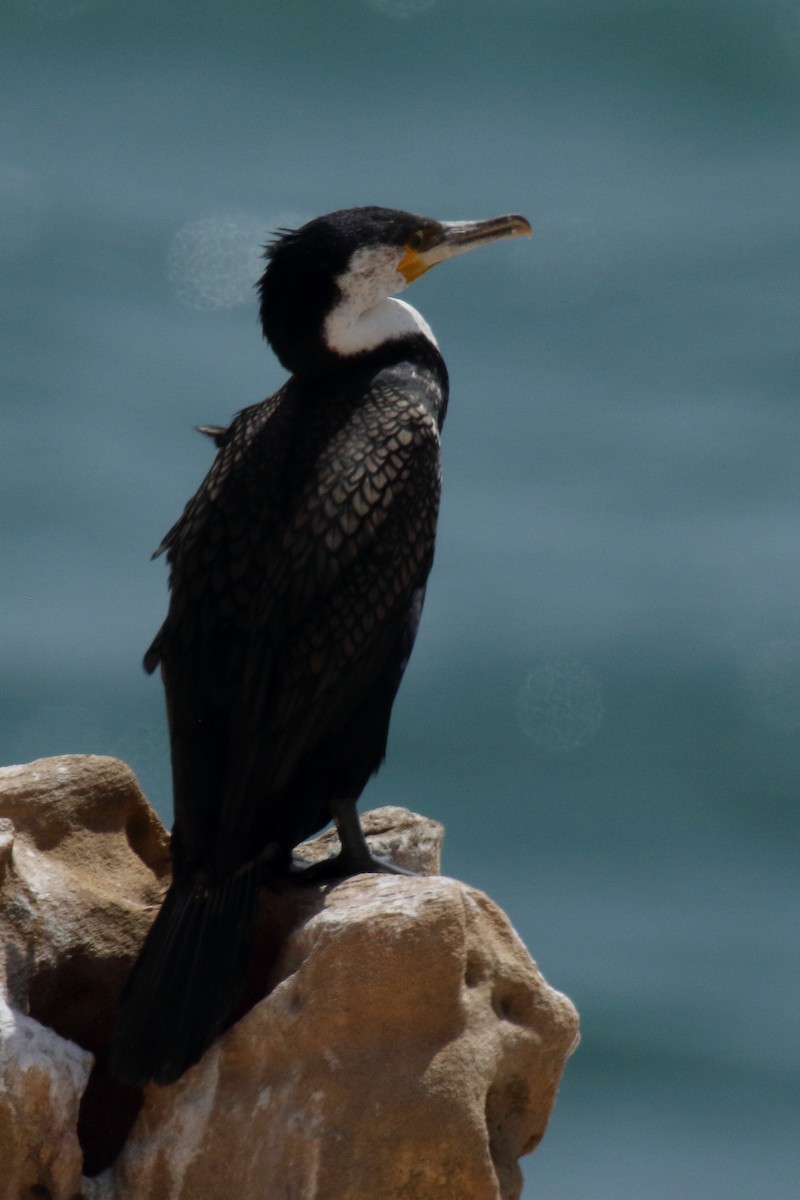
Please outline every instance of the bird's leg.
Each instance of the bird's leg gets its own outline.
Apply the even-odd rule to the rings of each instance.
[[[296,879],[302,882],[312,882],[332,878],[339,878],[362,873],[384,873],[404,875],[414,874],[392,863],[389,859],[372,854],[363,832],[358,815],[355,798],[339,798],[331,801],[331,812],[335,822],[341,843],[341,851],[331,858],[303,867],[297,865],[298,860],[295,855],[292,873]]]
[[[355,800],[348,798],[332,802],[331,807],[341,844],[341,851],[337,857],[346,868],[348,874],[376,872],[399,874],[411,873],[393,864],[389,859],[375,855],[371,852],[361,825]]]

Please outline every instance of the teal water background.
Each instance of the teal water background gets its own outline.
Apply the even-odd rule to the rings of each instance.
[[[583,1043],[569,1064],[549,1133],[526,1167],[526,1200],[790,1200],[800,1180],[800,1057],[798,1053],[798,785],[800,781],[800,359],[800,4],[786,0],[308,0],[281,4],[199,0],[4,0],[0,12],[0,367],[2,377],[0,762],[71,752],[113,753],[129,760],[165,821],[169,819],[169,776],[161,687],[142,673],[140,659],[166,608],[165,566],[148,558],[207,469],[212,449],[191,427],[220,422],[275,388],[284,376],[260,338],[251,286],[269,230],[339,207],[376,202],[448,219],[523,211],[536,237],[493,247],[439,268],[406,293],[435,329],[453,377],[439,543],[421,633],[395,712],[388,760],[363,804],[405,803],[447,823],[445,871],[486,889],[507,911],[550,981],[573,997],[583,1016]]]

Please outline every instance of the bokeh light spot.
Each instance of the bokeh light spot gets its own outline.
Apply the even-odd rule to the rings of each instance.
[[[575,660],[554,660],[540,663],[527,674],[519,690],[517,715],[519,725],[524,735],[539,749],[552,753],[567,753],[585,746],[592,741],[601,727],[605,712],[601,683],[585,665]]]
[[[243,213],[198,219],[183,226],[174,237],[168,253],[167,271],[170,284],[176,297],[187,306],[203,311],[229,309],[254,300],[253,288],[263,270],[263,246],[268,238],[270,225],[264,220]]]
[[[172,290],[178,299],[188,306],[201,311],[223,310],[255,302],[254,286],[264,270],[264,248],[278,228],[295,228],[308,219],[295,213],[283,213],[271,218],[256,217],[251,214],[234,213],[198,219],[183,226],[174,237],[168,251],[167,272]]]

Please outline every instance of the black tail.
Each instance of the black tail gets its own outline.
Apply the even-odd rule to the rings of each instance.
[[[161,1084],[172,1083],[201,1057],[224,1027],[243,990],[251,955],[259,887],[259,870],[255,864],[210,887],[178,879],[172,883],[121,995],[121,1012],[111,1049],[111,1070],[121,1081],[141,1085],[152,1079]]]

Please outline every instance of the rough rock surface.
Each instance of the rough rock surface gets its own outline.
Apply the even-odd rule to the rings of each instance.
[[[534,1148],[545,1130],[564,1062],[577,1037],[577,1016],[570,1001],[547,985],[502,913],[485,895],[448,878],[367,876],[264,896],[258,952],[244,1015],[181,1080],[168,1088],[122,1089],[104,1074],[105,1055],[118,989],[140,945],[168,876],[167,837],[126,766],[111,759],[76,755],[0,770],[0,1002],[0,1135],[0,1200],[41,1197],[57,1200],[278,1200],[514,1200],[521,1188],[518,1157]],[[382,809],[364,817],[372,848],[417,871],[436,871],[441,828],[402,809]],[[333,852],[336,838],[327,834],[302,849],[310,859]]]

